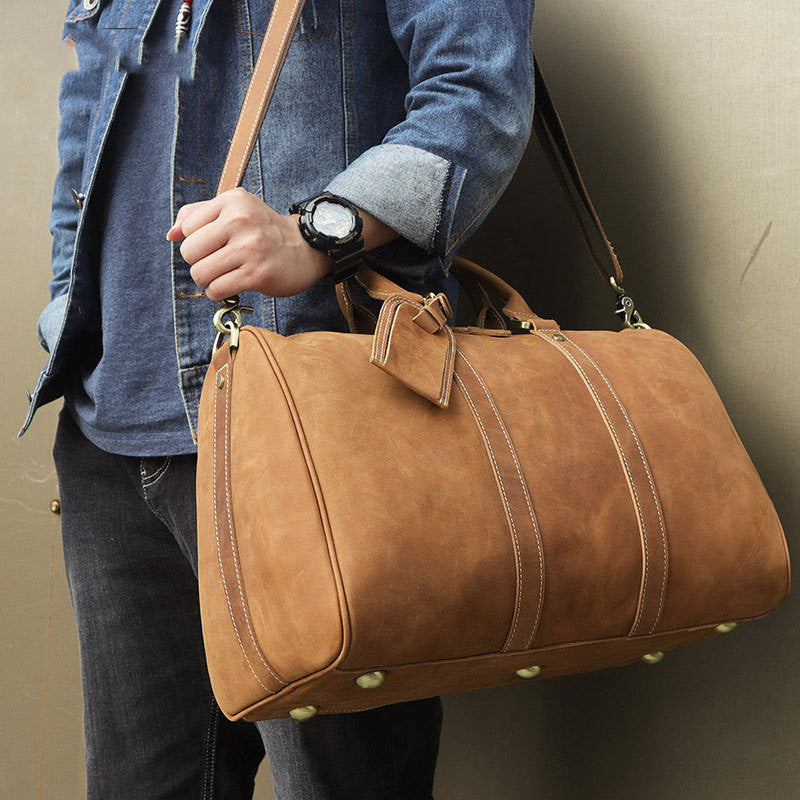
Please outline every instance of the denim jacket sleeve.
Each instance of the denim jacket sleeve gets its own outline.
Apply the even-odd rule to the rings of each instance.
[[[403,271],[411,277],[421,278],[433,264],[447,273],[454,249],[476,229],[509,183],[530,136],[533,110],[533,80],[531,38],[533,0],[392,0],[386,3],[391,32],[409,67],[410,88],[405,99],[406,117],[388,131],[381,143],[366,150],[328,183],[327,190],[344,196],[398,232],[416,250],[416,257],[405,255]]]

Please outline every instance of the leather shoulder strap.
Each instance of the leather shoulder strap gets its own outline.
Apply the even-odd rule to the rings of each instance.
[[[265,36],[247,89],[217,188],[216,194],[240,186],[265,114],[269,105],[305,0],[275,0]],[[623,275],[618,259],[600,221],[574,157],[562,123],[543,78],[538,63],[534,56],[535,86],[534,129],[574,211],[588,250],[602,277],[610,283],[613,277],[621,288]]]
[[[305,0],[274,0],[274,5],[254,69],[247,89],[217,188],[216,194],[237,187],[241,183],[265,114],[268,108]]]

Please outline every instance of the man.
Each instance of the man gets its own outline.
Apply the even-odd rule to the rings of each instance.
[[[241,188],[213,194],[272,5],[264,0],[129,0],[69,0],[62,37],[76,46],[80,66],[63,77],[60,94],[59,171],[55,181],[50,227],[53,236],[51,298],[38,320],[38,336],[49,357],[35,385],[21,436],[38,406],[64,395],[53,450],[59,484],[66,569],[79,635],[89,798],[251,798],[254,776],[266,750],[278,800],[430,798],[442,715],[438,697],[356,713],[248,723],[224,719],[212,695],[205,664],[197,598],[194,479],[198,396],[211,355],[213,311],[232,293],[256,310],[246,321],[287,335],[306,330],[346,330],[333,286],[354,256],[336,243],[336,229],[362,219],[364,256],[372,266],[414,291],[456,291],[448,271],[454,249],[476,229],[511,178],[530,134],[533,99],[531,0],[308,0]],[[327,192],[334,241],[320,250],[289,207]]]

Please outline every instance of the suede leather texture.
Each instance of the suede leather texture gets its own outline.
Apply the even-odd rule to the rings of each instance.
[[[388,294],[375,334],[316,331],[284,337],[267,329],[244,325],[237,350],[223,343],[210,363],[200,400],[197,493],[200,602],[208,665],[216,697],[226,717],[255,720],[281,716],[304,704],[332,713],[517,681],[516,668],[540,665],[542,678],[628,663],[648,652],[676,647],[712,635],[718,623],[756,619],[779,605],[789,591],[789,555],[778,515],[707,374],[686,346],[660,330],[570,331],[537,327],[515,335],[472,328],[425,330],[412,319],[424,307],[419,296]],[[374,669],[388,673],[382,687],[364,690],[355,683],[357,675]],[[508,293],[515,319],[531,318],[524,300]],[[384,351],[387,319],[395,326],[385,364],[374,356]],[[452,380],[447,403],[440,402],[443,373]]]

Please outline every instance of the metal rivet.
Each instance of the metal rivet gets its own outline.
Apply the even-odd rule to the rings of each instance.
[[[52,513],[60,514],[60,500],[56,498],[50,501],[49,507]]]
[[[305,721],[315,716],[318,712],[318,706],[309,705],[292,709],[289,713],[290,717],[298,721]]]
[[[529,679],[537,677],[541,674],[542,670],[540,666],[530,666],[532,667],[523,668],[516,670],[515,674],[519,677],[525,679]]]
[[[715,629],[716,632],[722,634],[728,633],[732,631],[736,628],[738,623],[734,622],[726,622],[728,623],[723,623],[716,626]]]
[[[552,338],[558,341],[564,341],[567,339],[566,338],[563,334],[559,333],[554,333]]]
[[[225,378],[223,374],[219,373],[217,376],[216,380],[216,384],[218,388],[222,388],[223,387],[225,382]]]
[[[83,203],[86,194],[78,192],[74,187],[70,191],[73,198],[78,208],[82,208]]]
[[[664,657],[664,653],[660,651],[656,651],[654,652],[648,653],[642,656],[641,660],[647,664],[656,664],[660,662]]]
[[[356,678],[355,681],[358,686],[363,689],[374,689],[380,687],[384,682],[386,678],[386,672],[382,671],[372,671],[361,675]]]
[[[82,4],[85,9],[90,11],[97,7],[99,0],[83,0]]]

